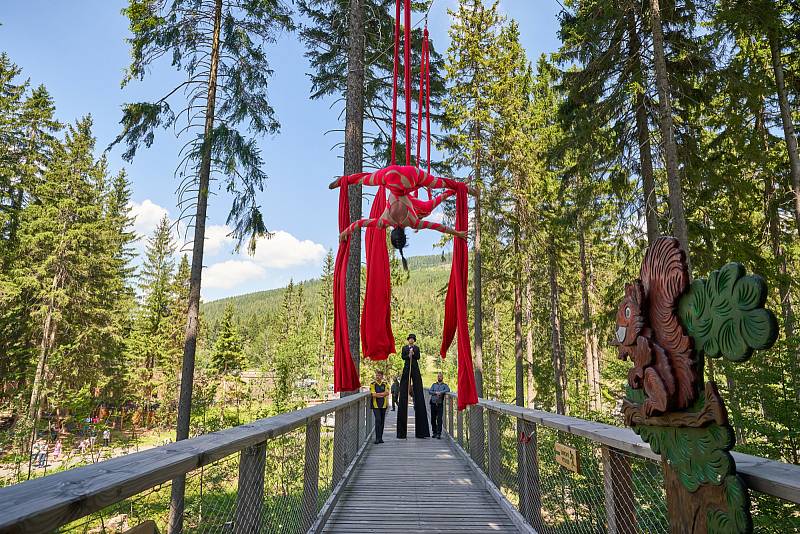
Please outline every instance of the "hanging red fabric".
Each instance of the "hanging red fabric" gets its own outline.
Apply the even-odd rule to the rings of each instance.
[[[406,165],[412,165],[411,156],[411,79],[411,0],[404,0],[404,36],[405,98],[405,119]]]
[[[396,0],[395,32],[394,37],[394,54],[393,77],[393,96],[392,119],[391,159],[391,165],[396,165],[396,147],[397,125],[398,97],[399,54],[400,40],[400,4],[401,0]]]
[[[364,357],[374,360],[385,360],[391,354],[396,352],[394,337],[391,322],[391,292],[390,269],[385,228],[367,227],[365,236],[366,254],[366,287],[361,322],[361,338]],[[386,208],[386,188],[382,185],[378,190],[371,209],[370,218],[378,219]]]
[[[445,303],[445,313],[442,344],[440,354],[444,359],[457,331],[458,400],[458,409],[462,410],[468,405],[476,404],[478,400],[471,355],[471,348],[467,315],[467,284],[468,262],[467,240],[457,237],[453,239],[454,247],[451,273]],[[456,193],[456,214],[455,229],[464,232],[468,227],[468,206],[467,187],[465,183],[455,182]]]
[[[335,262],[333,295],[334,305],[334,392],[354,391],[360,388],[360,382],[358,373],[352,360],[349,343],[347,316],[346,287],[347,281],[347,265],[350,249],[350,237],[340,242]],[[347,176],[340,179],[339,212],[339,232],[344,231],[350,224],[348,188]]]

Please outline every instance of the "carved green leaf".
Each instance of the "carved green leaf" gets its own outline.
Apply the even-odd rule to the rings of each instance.
[[[731,475],[725,478],[725,492],[727,504],[727,511],[717,509],[709,510],[707,517],[707,530],[709,534],[743,534],[752,532],[752,517],[749,511],[750,507],[749,498],[745,485],[738,476]]]
[[[712,358],[722,356],[732,361],[744,361],[756,350],[768,349],[775,342],[778,332],[774,313],[764,308],[767,296],[767,287],[762,277],[755,275],[747,275],[743,266],[737,263],[729,263],[717,271],[712,272],[707,279],[695,280],[679,302],[679,315],[684,326],[694,341],[697,350]]]
[[[633,428],[651,447],[653,451],[663,456],[675,470],[679,478],[688,491],[694,492],[703,484],[721,485],[726,477],[734,472],[735,466],[732,458],[728,452],[734,443],[734,435],[730,427],[713,424],[705,428],[658,427],[643,425],[638,425]]]

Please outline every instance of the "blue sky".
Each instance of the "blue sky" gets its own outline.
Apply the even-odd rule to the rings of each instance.
[[[301,280],[318,276],[324,251],[337,245],[337,195],[325,187],[342,169],[340,150],[331,149],[340,139],[341,133],[324,133],[341,128],[338,108],[330,101],[310,101],[307,59],[303,57],[304,47],[295,34],[284,34],[270,50],[271,66],[275,72],[268,93],[282,126],[280,134],[260,140],[269,180],[259,199],[270,231],[276,232],[274,239],[260,242],[255,257],[236,252],[224,226],[231,200],[220,190],[210,200],[203,292],[204,300],[284,286],[290,278]],[[126,2],[118,0],[47,1],[43,0],[6,0],[0,4],[0,50],[7,52],[34,85],[44,84],[53,96],[60,121],[69,122],[91,113],[100,152],[118,135],[122,103],[159,97],[165,87],[180,77],[165,64],[156,66],[143,83],[133,83],[123,89],[119,85],[129,61],[127,20],[120,13]],[[123,162],[119,146],[109,153],[110,167],[115,171],[125,167],[132,184],[133,211],[137,215],[136,230],[141,235],[148,236],[163,213],[177,218],[174,170],[180,145],[171,131],[162,131],[150,149],[140,149],[133,163]],[[557,16],[560,8],[556,0],[501,0],[501,10],[520,24],[521,38],[531,60],[557,49]],[[448,46],[449,8],[455,8],[458,0],[436,0],[429,16],[429,29],[438,50],[444,52]],[[432,254],[438,234],[411,233],[408,255]]]

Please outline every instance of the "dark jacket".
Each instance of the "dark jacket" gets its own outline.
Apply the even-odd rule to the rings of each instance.
[[[409,360],[409,350],[412,349],[413,351],[413,360],[420,360],[420,351],[419,347],[415,345],[415,346],[406,345],[402,347],[401,356],[403,360]]]

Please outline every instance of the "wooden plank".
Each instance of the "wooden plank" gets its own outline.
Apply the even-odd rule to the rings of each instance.
[[[252,446],[295,429],[342,407],[348,406],[368,394],[362,393],[337,400],[194,438],[58,473],[0,489],[0,532],[32,532],[49,531],[181,475]]]
[[[323,532],[380,532],[384,533],[433,532],[519,532],[516,524],[490,494],[472,470],[455,451],[450,439],[395,439],[396,412],[387,412],[385,444],[370,445],[347,485],[343,488],[337,504],[323,528]],[[410,408],[409,421],[409,436],[413,436],[414,416]]]
[[[259,532],[261,527],[261,521],[264,499],[264,478],[266,462],[266,442],[242,450],[240,456],[237,497],[233,532],[237,534],[255,534]]]

